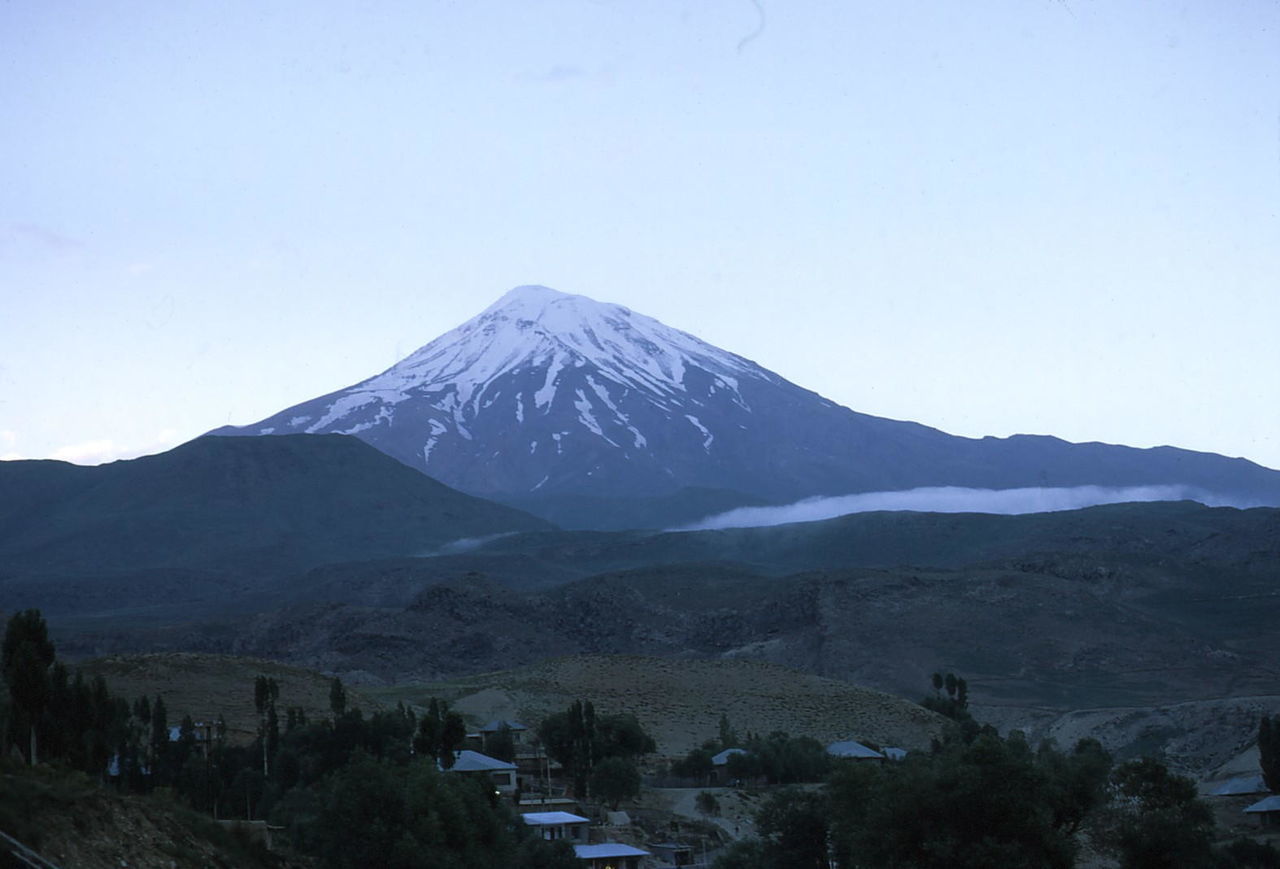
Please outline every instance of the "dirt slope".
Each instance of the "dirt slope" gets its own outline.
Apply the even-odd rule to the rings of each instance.
[[[660,755],[679,756],[717,734],[720,715],[725,713],[739,734],[780,730],[796,735],[809,735],[823,742],[852,738],[908,748],[924,748],[941,728],[944,720],[915,704],[884,693],[766,663],[743,660],[681,660],[631,656],[569,656],[521,668],[443,682],[369,690],[386,702],[401,700],[423,704],[431,695],[448,699],[475,723],[496,717],[517,718],[531,727],[548,714],[566,709],[576,698],[591,698],[600,714],[631,712],[656,739]]]

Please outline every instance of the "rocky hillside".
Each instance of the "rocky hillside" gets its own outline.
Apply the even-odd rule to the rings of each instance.
[[[45,768],[28,769],[0,763],[0,829],[62,869],[303,869],[311,865],[268,853],[245,836],[228,831],[209,818],[185,810],[164,797],[123,796],[103,789],[80,774]],[[29,864],[9,861],[7,848],[0,842],[0,865],[24,866]]]
[[[432,695],[450,700],[454,708],[478,722],[500,717],[534,724],[549,714],[562,711],[578,698],[591,698],[599,714],[632,713],[655,739],[661,755],[680,756],[716,735],[721,714],[726,714],[739,733],[784,731],[794,735],[808,735],[825,742],[851,738],[923,750],[943,727],[943,719],[912,702],[880,692],[766,663],[737,660],[679,660],[634,656],[594,655],[557,658],[529,666],[438,683],[399,686],[374,692],[385,700],[423,703]]]

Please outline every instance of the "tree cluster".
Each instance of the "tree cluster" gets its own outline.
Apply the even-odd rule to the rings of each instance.
[[[573,779],[575,794],[582,798],[595,793],[616,806],[618,801],[639,791],[639,775],[634,763],[638,758],[655,750],[655,742],[643,729],[632,714],[597,716],[591,700],[576,700],[566,711],[549,716],[539,724],[538,734],[549,755],[558,762]]]
[[[1244,841],[1214,848],[1212,816],[1189,780],[1172,774],[1159,761],[1144,759],[1113,766],[1111,758],[1095,740],[1083,740],[1067,753],[1046,742],[1034,750],[1017,731],[1003,739],[993,728],[981,726],[972,735],[958,725],[929,752],[912,753],[901,763],[883,765],[838,761],[823,791],[775,790],[756,817],[760,838],[736,844],[716,863],[718,869],[772,869],[837,866],[841,869],[975,869],[996,866],[1018,869],[1069,869],[1077,864],[1077,833],[1087,829],[1094,844],[1113,854],[1122,869],[1152,869],[1175,866],[1190,869],[1224,869],[1280,866],[1280,853],[1270,846]]]
[[[450,711],[447,702],[432,698],[424,715],[418,723],[417,731],[413,738],[413,749],[418,755],[435,759],[442,768],[449,769],[454,765],[456,752],[464,743],[466,735],[465,723],[457,713]]]
[[[968,686],[966,680],[949,671],[947,674],[934,673],[931,678],[933,694],[925,697],[921,702],[922,706],[958,722],[965,723],[973,722],[968,709]]]
[[[959,869],[989,867],[1068,869],[1077,863],[1077,833],[1087,830],[1094,845],[1114,855],[1121,869],[1232,869],[1280,867],[1280,853],[1271,846],[1245,840],[1214,848],[1212,812],[1198,799],[1194,783],[1149,758],[1116,765],[1096,740],[1083,740],[1067,753],[1046,742],[1033,750],[1019,731],[1002,738],[993,728],[975,723],[967,708],[967,686],[962,678],[934,674],[934,695],[923,703],[955,721],[929,752],[913,752],[903,762],[885,765],[838,761],[823,791],[784,789],[772,794],[756,816],[760,838],[735,844],[716,862],[717,869],[771,869],[836,866],[842,869]],[[1263,720],[1259,740],[1265,769],[1270,758],[1280,764],[1280,721]]]
[[[88,681],[59,664],[44,619],[33,609],[11,617],[1,648],[0,735],[5,752],[15,744],[30,762],[66,764],[131,791],[146,791],[162,785],[193,808],[224,818],[264,818],[286,829],[291,844],[326,869],[385,866],[397,869],[477,869],[499,865],[527,869],[575,869],[579,865],[570,846],[542,841],[495,798],[487,780],[438,770],[466,734],[459,717],[434,700],[421,721],[405,706],[366,717],[358,708],[349,708],[340,680],[330,683],[331,719],[310,722],[301,707],[284,707],[283,723],[279,712],[287,687],[264,675],[256,678],[252,692],[260,723],[254,740],[246,745],[228,745],[222,720],[204,742],[189,717],[184,717],[173,739],[164,699],[143,697],[132,704],[110,695],[101,677]],[[619,741],[606,727],[605,746]]]
[[[487,869],[494,866],[510,866],[519,869],[575,869],[579,864],[570,845],[543,841],[493,797],[491,788],[482,779],[439,771],[431,758],[421,757],[402,765],[359,752],[315,787],[293,789],[279,805],[273,819],[287,825],[295,847],[318,858],[320,866],[330,869],[382,866],[394,869]]]
[[[745,739],[740,739],[726,717],[722,714],[719,725],[719,738],[708,740],[671,765],[670,771],[673,776],[692,779],[699,785],[707,783],[714,769],[713,756],[731,747],[743,750],[727,756],[725,770],[729,778],[736,781],[775,784],[789,784],[824,781],[831,768],[832,760],[821,743],[810,737],[792,737],[787,732],[775,731],[764,737],[748,732]]]
[[[750,733],[744,743],[744,753],[731,754],[726,760],[726,771],[730,778],[742,781],[762,781],[772,784],[789,784],[823,781],[832,767],[832,757],[827,754],[823,745],[811,737],[804,736],[794,737],[785,732],[775,731],[764,737]]]
[[[1280,793],[1280,716],[1272,716],[1263,715],[1260,722],[1257,742],[1259,750],[1261,772],[1266,786],[1271,793]]]
[[[58,658],[45,621],[38,610],[16,612],[8,621],[0,651],[4,703],[0,703],[0,748],[5,753],[15,746],[29,764],[53,761],[136,792],[148,790],[157,785],[173,785],[183,778],[194,743],[194,723],[187,717],[180,723],[178,740],[171,740],[168,716],[162,697],[137,699],[132,705],[122,698],[111,695],[101,675],[87,681],[79,671],[72,673]]]

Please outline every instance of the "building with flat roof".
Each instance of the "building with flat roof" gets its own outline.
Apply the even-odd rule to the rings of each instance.
[[[529,812],[521,816],[526,825],[536,828],[543,839],[550,841],[564,840],[579,843],[586,843],[588,838],[589,819],[572,813],[559,811],[549,812]]]
[[[609,842],[591,845],[582,844],[574,845],[575,855],[587,865],[588,869],[639,869],[641,859],[650,855],[650,852],[626,844]]]

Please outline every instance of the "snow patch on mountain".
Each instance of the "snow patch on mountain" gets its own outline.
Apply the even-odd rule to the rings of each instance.
[[[709,453],[711,444],[714,440],[714,436],[701,422],[695,415],[685,414],[685,418],[697,429],[700,431],[703,437],[703,449]]]

